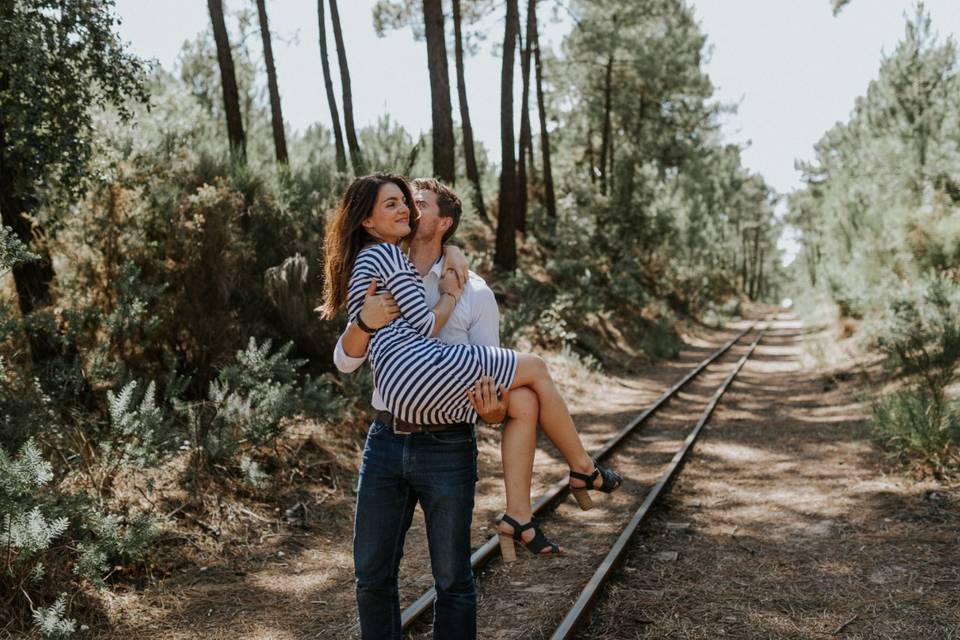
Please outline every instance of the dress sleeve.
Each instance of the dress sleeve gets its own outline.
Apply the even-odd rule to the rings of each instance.
[[[396,301],[404,319],[421,335],[430,336],[436,321],[434,313],[427,305],[422,280],[400,248],[393,244],[382,243],[369,250],[374,273],[378,281],[378,292],[385,289],[391,293]],[[369,276],[363,286],[369,286]]]

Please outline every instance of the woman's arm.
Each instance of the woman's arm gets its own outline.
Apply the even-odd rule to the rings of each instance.
[[[424,336],[435,336],[450,317],[462,290],[456,276],[452,274],[441,279],[441,299],[433,310],[427,306],[422,281],[407,258],[397,246],[386,243],[382,243],[365,251],[358,259],[353,274],[357,281],[352,287],[355,291],[368,286],[370,276],[376,277],[393,296],[402,315],[414,329]],[[359,298],[354,306],[359,313]],[[351,319],[356,318],[356,313],[351,315]]]

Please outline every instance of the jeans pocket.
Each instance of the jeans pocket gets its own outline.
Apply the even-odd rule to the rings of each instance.
[[[378,420],[375,420],[372,424],[368,430],[368,437],[375,436],[384,431],[388,430],[388,426]]]

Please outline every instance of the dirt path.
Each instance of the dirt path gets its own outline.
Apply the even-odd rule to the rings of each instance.
[[[638,539],[624,568],[581,638],[764,638],[881,638],[918,640],[960,638],[960,496],[932,483],[911,482],[885,464],[866,432],[863,407],[852,399],[852,385],[843,371],[816,371],[802,364],[802,341],[811,338],[797,322],[779,322],[767,336],[721,404],[672,493],[669,503]],[[655,560],[660,551],[677,551],[680,557],[672,563]]]
[[[98,637],[135,637],[139,640],[180,639],[224,639],[353,638],[357,632],[351,549],[353,497],[348,487],[338,499],[327,498],[320,507],[306,505],[315,516],[307,530],[293,528],[270,534],[219,557],[194,553],[196,564],[180,567],[170,576],[142,589],[114,590],[105,605],[115,631]],[[585,369],[579,362],[558,356],[547,357],[589,449],[600,445],[654,398],[746,324],[736,324],[724,330],[689,339],[677,358],[648,366],[632,377],[603,376]],[[504,508],[498,432],[485,428],[480,431],[480,481],[477,487],[473,542],[478,547],[494,531],[494,521]],[[406,605],[432,584],[421,514],[418,510],[406,543],[401,572],[402,605]],[[555,450],[541,437],[536,462],[533,494],[538,495],[566,475],[566,467]],[[481,594],[484,616],[493,615],[502,607],[513,609],[516,599],[493,592]],[[603,509],[593,511],[589,525],[570,503],[558,509],[559,523],[568,512],[581,526],[596,527],[603,521]],[[575,551],[576,539],[566,523],[547,530]],[[524,589],[537,579],[521,567],[510,580]],[[417,630],[412,637],[429,637],[429,630]],[[575,554],[560,563],[574,563]]]
[[[950,493],[882,474],[883,463],[864,431],[862,408],[851,400],[850,384],[801,363],[803,331],[796,323],[778,322],[719,407],[664,510],[648,525],[590,625],[581,632],[583,638],[960,638],[960,558],[957,545],[960,510]],[[145,589],[114,593],[107,604],[115,631],[106,637],[153,639],[232,639],[353,638],[357,632],[351,549],[352,494],[347,490],[310,511],[319,514],[308,528],[283,530],[224,558],[209,558],[202,567],[188,566]],[[548,635],[628,516],[730,365],[742,353],[738,348],[709,370],[612,460],[630,481],[623,492],[599,499],[598,509],[582,514],[569,500],[545,520],[546,531],[571,549],[566,559],[538,559],[524,555],[510,568],[495,560],[479,581],[481,638],[539,638]],[[690,342],[675,360],[658,364],[630,377],[600,376],[562,358],[551,361],[589,448],[597,446],[744,324]],[[474,545],[484,542],[503,507],[498,434],[484,429],[480,439],[480,476],[474,520]],[[401,580],[403,606],[431,585],[422,518],[418,512],[406,544]],[[535,496],[565,475],[566,468],[549,444],[541,441],[535,469]],[[654,560],[658,551],[679,551],[674,563]],[[412,640],[431,637],[427,627],[413,631]],[[689,530],[667,527],[667,522],[689,523]]]

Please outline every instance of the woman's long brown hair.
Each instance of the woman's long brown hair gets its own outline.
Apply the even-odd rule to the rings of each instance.
[[[407,205],[410,209],[409,222],[411,228],[410,239],[416,230],[418,216],[409,185],[402,176],[388,173],[376,173],[355,178],[347,188],[340,200],[334,215],[327,225],[325,237],[324,282],[324,301],[319,309],[322,319],[332,319],[346,303],[349,280],[356,257],[365,244],[380,242],[366,231],[362,224],[372,213],[380,189],[384,184],[393,183],[403,192]]]

